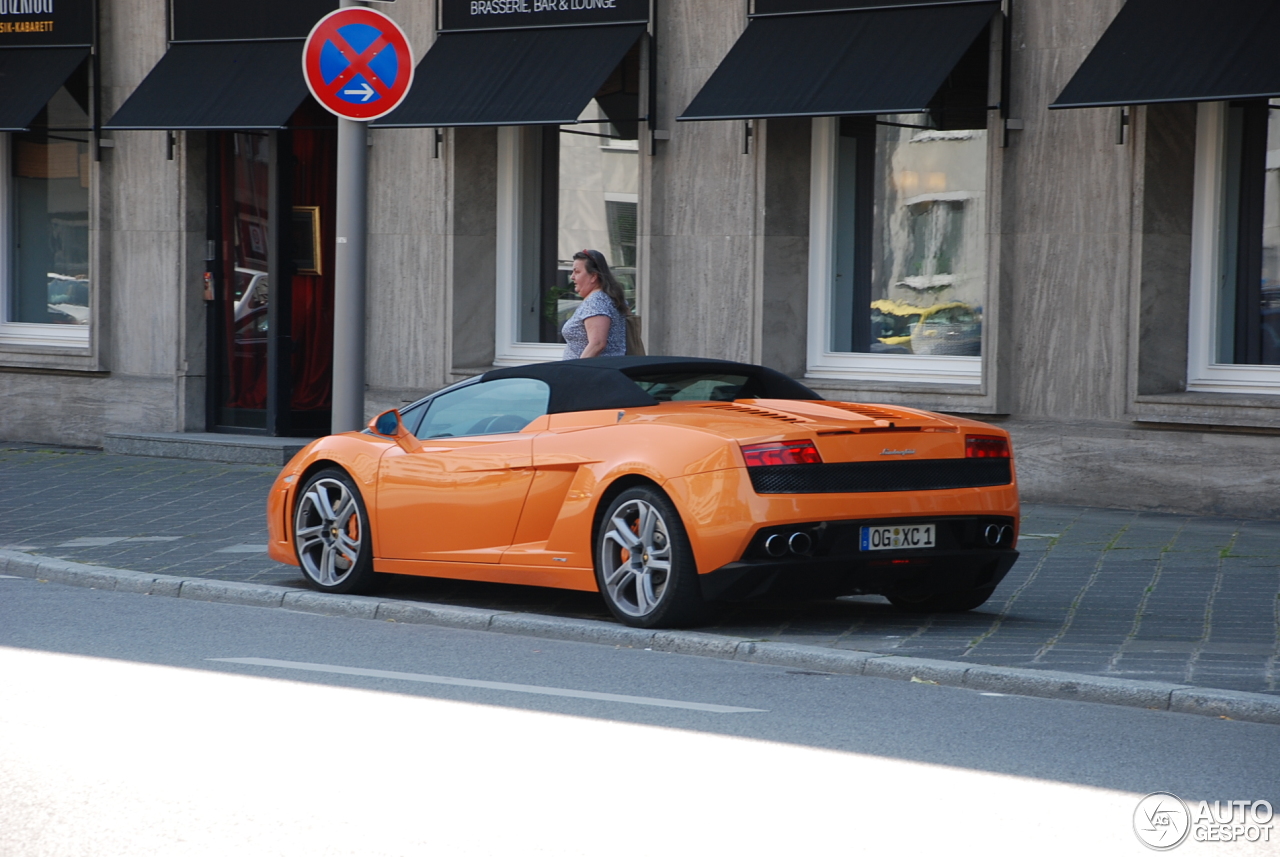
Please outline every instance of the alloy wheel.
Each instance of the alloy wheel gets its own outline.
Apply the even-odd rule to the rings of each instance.
[[[295,541],[298,557],[306,574],[321,587],[330,588],[342,584],[352,572],[360,558],[364,535],[358,503],[349,487],[334,478],[321,478],[311,483],[298,504],[295,520]]]
[[[670,583],[672,562],[670,536],[661,512],[652,504],[642,499],[632,499],[617,508],[605,524],[601,574],[607,595],[618,609],[630,616],[641,617],[652,613],[661,603]]]

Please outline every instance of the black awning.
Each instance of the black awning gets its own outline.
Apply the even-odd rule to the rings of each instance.
[[[19,131],[28,128],[31,122],[90,53],[89,47],[71,47],[67,48],[12,48],[0,49],[0,131]]]
[[[952,70],[999,9],[999,3],[991,2],[756,17],[678,120],[710,120],[924,112]]]
[[[373,127],[448,127],[494,125],[573,124],[647,27],[641,24],[601,26],[441,33],[416,69],[413,86],[402,105],[387,116],[372,123]]]
[[[1223,100],[1280,96],[1280,3],[1253,0],[1128,0],[1051,108],[1098,107],[1167,102]]]
[[[175,43],[105,126],[109,130],[260,129],[282,128],[309,93],[302,74],[302,40],[283,41]]]

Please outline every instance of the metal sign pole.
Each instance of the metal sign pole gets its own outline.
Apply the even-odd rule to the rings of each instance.
[[[364,429],[365,355],[365,310],[367,242],[367,130],[365,122],[338,118],[335,268],[332,433]]]
[[[335,273],[332,420],[332,433],[364,429],[366,282],[367,248],[367,122],[338,118]],[[341,7],[365,5],[354,0],[342,0]]]
[[[306,85],[319,104],[338,117],[336,244],[335,250],[332,433],[358,431],[365,426],[366,306],[368,179],[367,123],[396,109],[411,86],[414,72],[412,50],[401,28],[385,14],[369,9],[359,0],[342,0],[341,6],[316,22],[303,47],[302,70]],[[372,28],[378,35],[369,45],[358,34],[355,41],[365,45],[358,49],[346,40],[351,33],[366,33]]]

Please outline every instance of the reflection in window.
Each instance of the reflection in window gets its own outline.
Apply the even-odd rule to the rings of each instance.
[[[90,170],[87,66],[80,66],[34,120],[31,131],[11,135],[11,202],[13,260],[6,320],[10,322],[86,326],[90,323],[89,237],[89,200]]]
[[[1232,104],[1227,111],[1226,144],[1224,163],[1224,208],[1222,217],[1220,290],[1217,305],[1216,363],[1280,365],[1280,99]]]
[[[218,189],[223,268],[218,285],[224,291],[218,304],[226,359],[219,361],[221,398],[218,421],[222,426],[265,427],[270,289],[268,274],[272,249],[269,222],[270,139],[265,133],[220,133],[216,139],[218,166],[221,178]]]
[[[577,125],[520,128],[518,273],[519,287],[518,341],[530,343],[561,343],[560,330],[580,302],[569,279],[574,254],[586,248],[603,252],[629,300],[634,303],[639,175],[639,47],[637,43],[581,114]]]
[[[968,356],[981,354],[982,307],[986,275],[985,210],[987,131],[979,129],[938,130],[926,126],[925,115],[842,118],[836,147],[833,271],[829,303],[829,351]]]

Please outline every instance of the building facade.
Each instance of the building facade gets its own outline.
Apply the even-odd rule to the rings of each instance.
[[[571,3],[399,0],[377,6],[401,23],[420,59],[408,99],[369,130],[369,251],[366,328],[366,412],[371,415],[493,366],[559,358],[558,327],[577,301],[565,277],[574,251],[603,250],[644,321],[648,351],[766,362],[831,398],[895,403],[986,418],[1013,432],[1023,496],[1036,501],[1280,517],[1280,112],[1280,75],[1266,52],[1280,34],[1280,2],[1168,0],[575,0]],[[313,436],[329,429],[333,351],[336,122],[309,97],[300,72],[302,39],[337,0],[16,0],[0,3],[0,75],[30,83],[0,96],[0,157],[7,158],[0,244],[0,439],[99,446],[110,432],[215,432]]]

